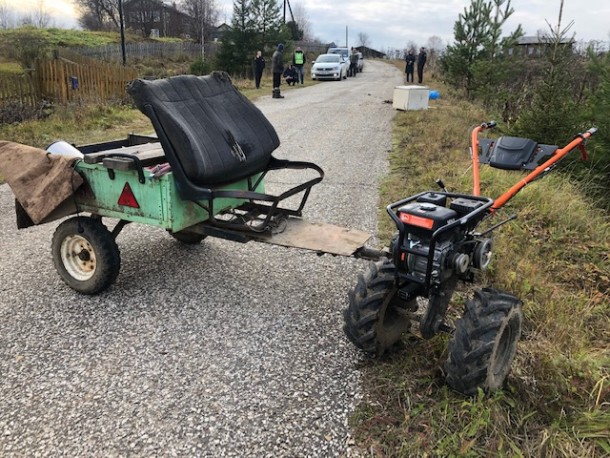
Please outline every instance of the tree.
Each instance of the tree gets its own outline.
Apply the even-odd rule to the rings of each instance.
[[[255,37],[255,23],[253,19],[251,0],[234,0],[233,5],[233,15],[231,25],[231,29],[225,35],[223,39],[222,46],[217,56],[219,67],[224,70],[232,74],[237,72],[246,73],[249,69],[249,65],[250,57],[254,55],[257,45],[254,41]]]
[[[29,71],[33,70],[36,60],[46,56],[50,49],[50,45],[48,35],[46,31],[32,26],[28,26],[20,29],[11,34],[9,39],[11,43],[14,52],[22,67],[25,71]]]
[[[369,35],[363,32],[359,32],[358,35],[358,40],[359,46],[363,47],[369,47],[370,43]]]
[[[5,0],[1,0],[0,3],[0,29],[6,29],[14,27],[14,21],[13,12],[9,8]]]
[[[503,25],[515,11],[511,6],[511,0],[471,0],[470,8],[465,8],[454,25],[454,33],[455,43],[447,48],[442,60],[441,65],[447,80],[455,86],[464,88],[468,97],[472,97],[477,85],[475,74],[475,68],[478,62],[486,62],[488,67],[493,67],[492,63],[504,56],[507,49],[515,45],[519,37],[524,34],[520,25],[507,38],[501,38]]]
[[[232,74],[237,73],[243,76],[252,75],[252,63],[256,50],[260,50],[267,55],[276,48],[277,43],[285,43],[290,36],[288,29],[282,25],[279,6],[277,0],[234,0],[233,7],[232,29],[225,35],[218,57],[219,67]]]
[[[545,66],[542,76],[536,83],[532,91],[531,102],[529,106],[522,110],[517,120],[514,131],[518,135],[535,139],[541,143],[564,145],[570,139],[578,129],[580,111],[573,88],[571,71],[566,71],[566,68],[573,68],[576,64],[571,46],[565,46],[567,34],[573,23],[561,30],[561,21],[563,6],[563,0],[560,5],[559,20],[555,29],[549,25],[550,33],[545,36],[549,51],[542,59]]]
[[[258,47],[263,50],[275,47],[284,37],[282,34],[282,20],[280,8],[277,0],[252,0],[251,8],[254,31],[257,37]]]
[[[181,9],[187,14],[193,18],[196,25],[195,34],[197,42],[204,44],[203,43],[207,40],[212,29],[217,24],[220,13],[215,1],[216,0],[183,0],[181,4]]]
[[[300,28],[297,22],[295,21],[287,21],[286,26],[289,31],[290,35],[290,39],[293,41],[302,41],[304,38],[304,33]]]
[[[435,68],[439,57],[442,53],[445,48],[444,42],[440,37],[436,36],[429,37],[426,45],[428,57],[428,64],[431,68]]]
[[[33,25],[39,28],[47,28],[51,22],[51,17],[45,6],[44,0],[38,0],[35,8],[33,12],[33,20],[34,24]]]
[[[298,30],[301,37],[298,41],[300,40],[309,41],[313,41],[312,32],[312,27],[306,9],[301,2],[292,7],[292,11],[295,25]],[[288,27],[289,23],[286,24]]]
[[[80,12],[79,17],[79,23],[84,29],[97,31],[110,30],[119,30],[119,21],[118,0],[73,0]]]

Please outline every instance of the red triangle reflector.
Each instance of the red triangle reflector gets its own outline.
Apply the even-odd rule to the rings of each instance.
[[[140,208],[140,207],[133,193],[129,183],[125,183],[124,187],[120,196],[118,200],[119,205],[131,207],[136,208]]]

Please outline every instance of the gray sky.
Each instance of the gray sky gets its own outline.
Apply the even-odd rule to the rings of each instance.
[[[290,0],[290,4],[294,7],[299,4],[305,8],[311,24],[313,35],[325,42],[334,41],[338,44],[345,44],[346,30],[347,25],[349,46],[358,45],[357,38],[359,32],[369,35],[370,47],[384,51],[389,47],[403,49],[411,41],[424,46],[429,37],[436,35],[445,41],[453,41],[453,25],[464,8],[470,4],[470,0],[386,0],[382,1],[362,0]],[[563,24],[566,25],[572,20],[576,21],[570,31],[576,33],[576,39],[610,41],[610,0],[587,0],[585,9],[583,0],[564,0]],[[556,26],[558,17],[560,0],[511,0],[515,12],[503,32],[513,31],[520,22],[527,35],[536,35],[538,30],[549,30],[545,20]],[[233,2],[229,0],[215,0],[230,20]]]
[[[370,47],[383,51],[389,48],[404,49],[409,42],[424,46],[431,36],[438,36],[445,42],[451,42],[453,37],[453,25],[464,8],[470,4],[470,0],[290,0],[292,7],[302,6],[310,21],[313,35],[324,42],[334,41],[341,46],[345,44],[347,26],[349,46],[358,45],[357,38],[359,32],[368,34]],[[565,0],[562,24],[566,25],[573,20],[574,24],[570,31],[575,34],[576,40],[596,40],[610,42],[610,0]],[[548,31],[547,21],[556,26],[557,22],[560,0],[511,0],[515,12],[503,30],[507,34],[520,23],[528,35],[536,35],[539,30]],[[69,28],[77,26],[71,0],[42,0],[46,8],[53,16],[56,25]],[[35,8],[39,0],[0,0],[12,7],[26,10]],[[229,23],[232,13],[233,0],[215,0],[221,11],[221,21],[226,17]],[[284,0],[278,0],[282,6]]]

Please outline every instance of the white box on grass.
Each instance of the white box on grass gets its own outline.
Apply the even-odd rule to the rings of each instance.
[[[425,86],[409,85],[411,86],[397,86],[394,88],[393,99],[393,108],[400,110],[423,110],[428,109],[429,92],[429,88]]]

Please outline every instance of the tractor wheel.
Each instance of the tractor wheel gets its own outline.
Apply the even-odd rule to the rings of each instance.
[[[173,232],[170,230],[167,232],[176,240],[184,244],[191,245],[195,245],[201,243],[202,240],[206,238],[206,235],[201,234],[182,230],[182,231]]]
[[[100,219],[84,217],[74,217],[64,221],[57,227],[52,240],[52,256],[55,267],[63,281],[74,290],[84,294],[96,294],[108,288],[117,278],[120,268],[120,252],[115,240],[111,233],[102,223]]]
[[[395,284],[395,265],[387,259],[374,263],[370,263],[369,268],[364,275],[360,275],[356,287],[349,292],[349,306],[344,312],[344,331],[351,342],[371,356],[379,356],[400,340],[402,333],[407,331],[410,327],[410,317],[408,313],[408,305],[398,299]]]
[[[447,383],[455,390],[467,395],[476,395],[480,387],[487,394],[500,388],[509,372],[516,352],[517,343],[520,339],[523,317],[520,301],[515,296],[496,290],[486,288],[476,291],[473,299],[467,303],[464,314],[457,322],[455,333],[448,347],[449,356],[445,366]]]

